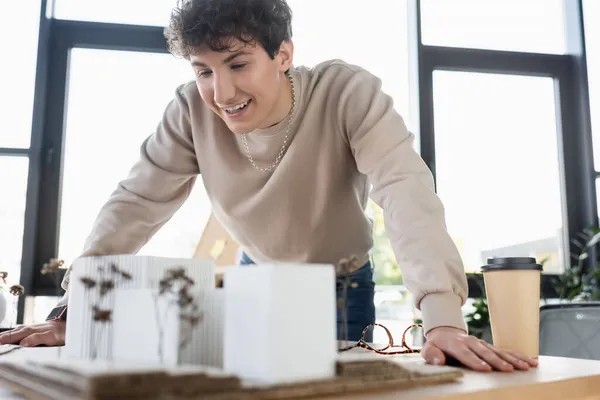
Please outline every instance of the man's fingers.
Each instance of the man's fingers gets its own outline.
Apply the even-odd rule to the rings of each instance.
[[[465,344],[461,342],[461,344],[458,348],[445,351],[450,355],[467,367],[477,371],[488,372],[492,370],[492,368],[489,363],[485,361],[481,358]]]
[[[501,351],[492,348],[488,346],[482,341],[476,339],[470,344],[470,348],[482,359],[498,370],[508,372],[513,371],[515,367],[521,367],[521,366],[517,359],[507,354],[506,355],[508,359],[501,356]]]
[[[0,335],[0,345],[7,344],[12,344],[11,342],[11,338],[15,331],[16,330],[8,330],[10,331],[6,331],[1,334]]]
[[[15,328],[4,332],[2,333],[0,333],[0,345],[3,344],[11,344],[10,338],[17,332],[19,328]]]
[[[532,367],[537,367],[538,365],[538,360],[531,358],[514,351],[510,350],[500,349],[503,353],[507,354],[517,359],[522,361]]]
[[[482,340],[482,344],[493,350],[501,357],[508,362],[522,370],[526,370],[530,367],[536,367],[538,364],[538,360],[528,357],[513,350],[499,348],[492,345],[483,341]]]
[[[510,363],[516,368],[517,368],[521,370],[528,370],[530,367],[529,363],[518,358],[507,352],[502,350],[497,350],[497,354],[505,360]]]
[[[3,332],[0,336],[0,344],[20,344],[21,342],[28,343],[24,340],[33,335],[51,330],[55,338],[53,341],[58,344],[62,344],[60,340],[64,341],[64,321],[56,322],[53,321],[30,326],[22,326],[9,331]]]
[[[440,353],[434,352],[433,348],[439,350],[441,353],[451,357],[468,368],[478,371],[487,372],[492,371],[492,368],[489,363],[485,361],[469,348],[470,339],[466,336],[465,336],[452,340],[429,340],[426,342],[422,352],[426,352],[423,356],[426,360],[429,356],[426,351],[430,351],[433,355],[433,357],[438,356]],[[433,349],[428,349],[428,347],[432,347]]]
[[[21,340],[20,345],[26,347],[34,347],[39,345],[43,345],[52,346],[56,345],[57,339],[56,335],[49,327],[48,330],[41,332],[32,334]]]
[[[423,349],[423,357],[427,361],[431,360],[440,353],[436,350],[441,350],[446,356],[446,362],[448,362],[448,358],[452,357],[457,361],[468,368],[478,371],[484,371],[489,372],[494,368],[501,371],[511,371],[516,368],[525,370],[538,365],[538,361],[512,350],[504,349],[499,348],[476,338],[454,328],[439,327],[431,330],[428,334],[426,343]]]
[[[437,365],[441,365],[445,364],[445,356],[442,350],[430,343],[426,343],[424,347],[421,352],[422,358],[429,364]]]
[[[0,344],[15,344],[19,342],[24,338],[33,333],[36,332],[33,327],[21,327],[5,332],[0,335]]]

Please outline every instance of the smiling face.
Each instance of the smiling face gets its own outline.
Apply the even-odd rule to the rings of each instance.
[[[291,88],[285,73],[292,65],[293,45],[289,40],[283,42],[278,52],[272,60],[260,44],[246,44],[236,39],[231,39],[228,51],[218,52],[205,47],[198,49],[194,55],[190,55],[190,61],[196,74],[196,83],[200,94],[205,103],[225,122],[233,133],[247,133],[259,128],[266,128],[276,124],[286,117],[291,107]]]

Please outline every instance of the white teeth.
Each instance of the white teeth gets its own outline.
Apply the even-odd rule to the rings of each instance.
[[[230,113],[233,113],[241,109],[242,109],[248,105],[249,101],[247,101],[245,102],[240,104],[233,107],[227,108],[225,108],[226,111]]]

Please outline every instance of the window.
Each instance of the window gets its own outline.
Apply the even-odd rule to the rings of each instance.
[[[583,0],[583,9],[585,32],[585,38],[590,99],[591,119],[593,139],[595,169],[600,171],[600,42],[598,38],[600,34],[600,27],[597,22],[600,18],[600,3],[596,1]]]
[[[19,283],[20,278],[24,223],[24,217],[26,202],[26,195],[29,163],[27,157],[0,157],[0,171],[7,171],[11,173],[0,173],[0,186],[2,190],[2,199],[0,203],[0,271],[7,271],[9,284]],[[6,318],[16,318],[16,312],[12,314],[12,305],[9,301]],[[6,321],[0,322],[0,326],[6,326]]]
[[[156,0],[152,1],[142,0],[105,0],[101,1],[91,0],[55,0],[53,17],[58,19],[101,22],[140,25],[167,26],[171,11],[177,4],[177,0]]]
[[[124,179],[137,159],[142,141],[154,131],[168,102],[174,97],[176,87],[194,78],[193,71],[187,62],[166,54],[159,54],[83,49],[73,49],[71,53],[63,177],[59,245],[59,256],[68,263],[80,254],[98,212],[120,180]],[[210,206],[200,176],[189,199],[174,216],[150,241],[139,253],[170,257],[192,257],[210,213]]]
[[[337,58],[364,68],[379,77],[382,81],[383,90],[393,98],[396,110],[404,117],[407,125],[411,126],[409,111],[409,92],[408,51],[409,39],[407,33],[407,0],[372,0],[367,7],[352,5],[344,0],[287,0],[293,12],[293,38],[295,50],[295,65],[313,66],[320,62]],[[374,270],[377,291],[375,298],[377,320],[397,332],[402,330],[412,322],[413,312],[410,294],[402,287],[389,285],[398,285],[402,282],[400,272],[384,226],[382,209],[373,202],[369,201],[368,211],[374,221],[374,246],[373,250]],[[385,341],[387,338],[377,336],[383,333],[375,331],[374,340]],[[390,42],[377,39],[382,37],[394,39],[390,48]],[[339,10],[344,10],[342,17]]]
[[[28,1],[10,1],[0,3],[0,15],[12,17],[4,18],[0,26],[0,37],[4,38],[2,51],[3,55],[0,65],[0,116],[2,116],[3,125],[0,131],[0,147],[15,148],[28,148],[30,143],[36,63],[40,4],[40,0],[30,0]]]
[[[294,59],[296,65],[313,66],[320,62],[337,58],[364,68],[382,79],[383,90],[393,97],[396,108],[404,117],[410,127],[409,108],[408,36],[406,28],[407,24],[407,0],[371,0],[368,7],[352,5],[343,0],[326,0],[322,1],[308,0],[287,0],[293,14],[293,23]],[[375,38],[393,38],[393,47],[387,42]],[[343,10],[343,18],[340,18],[340,10]]]
[[[404,118],[408,126],[411,126],[409,110],[408,36],[406,27],[408,24],[406,0],[373,0],[365,7],[342,0],[287,0],[294,14],[293,24],[294,60],[296,65],[313,66],[320,62],[337,58],[366,69],[381,79],[383,88],[394,100],[395,108]],[[402,282],[400,271],[383,223],[383,211],[373,201],[369,201],[368,211],[374,222],[373,232],[374,238],[373,258],[374,264],[374,277],[377,284],[375,298],[377,321],[384,324],[395,332],[401,332],[413,320],[413,309],[410,294],[403,288],[399,286]],[[374,331],[374,341],[382,341],[387,340],[383,331]],[[393,38],[393,41],[374,39],[373,31],[377,37]],[[340,10],[345,10],[341,19]]]
[[[7,16],[0,25],[0,36],[6,38],[3,42],[3,57],[0,63],[0,117],[2,121],[0,132],[0,154],[3,148],[21,149],[23,155],[27,155],[27,150],[30,146],[38,39],[41,4],[39,0],[13,1],[0,3],[0,15]],[[2,188],[2,199],[0,203],[0,270],[8,273],[8,284],[20,283],[27,186],[28,180],[29,158],[24,156],[0,156],[0,188]],[[7,303],[7,313],[0,326],[11,326],[16,322],[17,312],[14,298]]]
[[[27,157],[0,157],[0,171],[10,171],[10,173],[4,173],[0,174],[0,185],[3,195],[0,204],[0,220],[2,224],[0,228],[0,270],[8,272],[10,282],[18,282],[20,275],[20,267],[22,248],[24,221],[24,215],[26,203],[26,195],[29,163]]]
[[[26,296],[25,299],[24,325],[31,325],[45,322],[48,315],[56,305],[62,296],[55,297],[53,296]]]
[[[401,272],[397,263],[396,258],[384,225],[384,217],[383,210],[371,200],[369,200],[368,207],[368,211],[370,216],[373,221],[373,226],[374,244],[372,254],[373,264],[375,265],[374,274],[374,279],[377,284],[382,285],[397,285],[402,284]]]
[[[410,127],[409,104],[408,42],[407,29],[407,0],[374,0],[369,3],[369,7],[349,6],[346,0],[332,0],[320,1],[315,9],[315,1],[297,0],[287,0],[293,12],[293,29],[295,49],[295,64],[311,66],[324,61],[337,58],[364,68],[379,77],[382,81],[383,90],[393,98],[396,110],[405,118],[406,123]],[[374,238],[375,244],[373,252],[375,268],[375,279],[378,284],[401,284],[400,272],[383,225],[382,209],[370,200],[369,212],[374,220]],[[393,50],[386,41],[374,40],[374,36],[367,32],[377,32],[377,37],[394,38]],[[344,9],[344,17],[340,18],[340,9]]]
[[[597,206],[598,214],[600,217],[600,179],[596,179],[595,181],[596,187],[596,192]]]
[[[422,40],[424,44],[431,45],[542,53],[564,54],[565,50],[565,39],[563,0],[422,0]]]
[[[488,256],[532,256],[538,259],[551,258],[545,265],[545,272],[561,272],[563,261],[561,188],[559,171],[554,94],[555,82],[550,78],[461,72],[434,71],[434,95],[437,189],[447,209],[448,229],[459,249],[467,271],[478,272]]]

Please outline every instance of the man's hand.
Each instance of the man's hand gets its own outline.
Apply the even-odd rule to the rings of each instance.
[[[453,357],[460,362],[469,368],[479,371],[491,371],[494,369],[501,371],[513,371],[514,369],[527,370],[538,365],[538,361],[512,351],[499,349],[473,336],[469,336],[463,331],[456,328],[446,327],[439,327],[433,329],[428,333],[426,342],[421,353],[426,362],[430,364],[441,365],[446,364],[446,355]]]
[[[18,344],[27,347],[33,347],[41,345],[52,346],[61,346],[65,344],[66,321],[55,320],[57,321],[49,321],[42,323],[29,326],[21,326],[9,331],[3,332],[0,336],[0,344]]]

